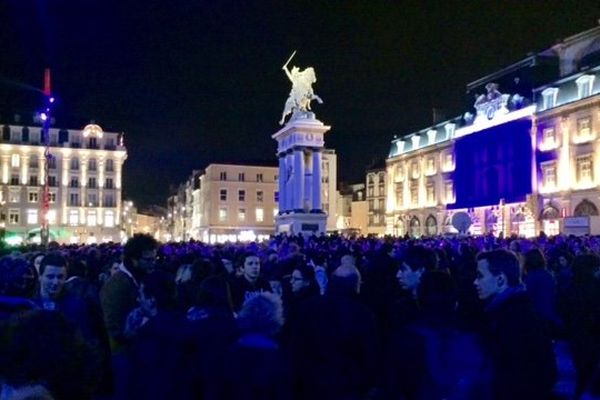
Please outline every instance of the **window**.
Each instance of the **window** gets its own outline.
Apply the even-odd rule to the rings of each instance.
[[[446,153],[443,157],[443,171],[446,172],[452,171],[454,168],[454,160],[453,153]]]
[[[36,209],[28,209],[27,212],[27,224],[33,225],[38,223],[38,210]]]
[[[246,209],[244,208],[240,208],[238,211],[238,221],[243,222],[246,220]]]
[[[547,109],[555,107],[558,93],[558,88],[548,88],[543,91],[542,90],[543,104],[543,109]]]
[[[264,198],[264,192],[262,190],[258,190],[256,193],[256,201],[259,202],[263,202]]]
[[[20,155],[18,154],[12,154],[11,159],[11,167],[16,168],[18,168],[20,165]]]
[[[238,176],[238,180],[241,181],[245,181],[245,174],[243,173],[239,173]]]
[[[38,184],[38,176],[36,175],[30,175],[29,180],[29,186],[37,186]]]
[[[115,215],[113,211],[111,210],[106,210],[104,213],[104,226],[107,227],[114,227],[115,223]]]
[[[593,75],[584,75],[575,80],[578,88],[578,96],[580,99],[586,97],[591,96],[592,92],[593,84],[595,76]]]
[[[542,132],[542,143],[540,147],[541,150],[548,150],[553,149],[557,147],[556,134],[554,127],[547,127],[549,128],[544,128]]]
[[[87,219],[86,217],[87,224],[88,226],[93,227],[97,225],[97,215],[95,210],[89,210],[87,214]]]
[[[88,160],[88,169],[91,171],[96,171],[97,169],[97,164],[96,159],[92,158]]]
[[[105,185],[106,188],[109,189],[113,189],[114,187],[113,179],[111,178],[106,178]]]
[[[107,159],[106,161],[105,170],[108,172],[113,172],[114,170],[114,161],[111,159]]]
[[[227,201],[227,189],[221,189],[220,192],[220,201]]]
[[[49,156],[51,157],[47,160],[48,164],[48,168],[51,169],[56,169],[56,158],[52,156]]]
[[[71,159],[70,164],[70,169],[73,170],[78,170],[79,168],[79,159],[75,157]]]
[[[39,197],[38,192],[34,191],[30,192],[28,192],[28,199],[29,203],[36,203],[39,201]]]
[[[452,203],[454,200],[454,193],[453,182],[451,181],[446,181],[444,185],[445,194],[445,198],[447,203]]]
[[[368,209],[369,211],[373,211],[375,206],[374,204],[374,200],[373,199],[369,199],[371,200],[368,200]]]
[[[273,211],[273,215],[274,219],[278,214],[279,212],[278,208],[274,208]]]
[[[54,203],[56,202],[56,193],[54,192],[50,192],[49,195],[49,203],[53,204]]]
[[[264,174],[260,173],[256,175],[256,181],[259,182],[263,182],[263,175]]]
[[[76,206],[76,207],[80,206],[79,195],[80,194],[76,193],[72,192],[74,193],[70,193],[69,198],[69,206]]]
[[[556,166],[556,162],[550,162],[542,164],[542,173],[543,177],[542,177],[545,190],[546,189],[551,189],[555,188],[557,183]]]
[[[427,203],[429,203],[430,204],[435,202],[435,187],[433,183],[428,183],[426,187],[426,193]]]
[[[88,180],[88,187],[91,188],[97,188],[97,182],[95,177],[89,177]]]
[[[97,149],[97,138],[89,138],[89,148],[92,149]]]
[[[402,182],[404,179],[405,178],[404,173],[404,169],[402,165],[397,165],[396,168],[396,180],[400,182]]]
[[[14,225],[19,224],[20,216],[20,211],[17,209],[10,209],[9,212],[9,224],[13,224]]]
[[[578,119],[577,124],[577,141],[578,143],[593,139],[592,138],[591,125],[591,120],[590,116],[585,118]]]
[[[73,188],[79,187],[79,184],[78,177],[71,177],[70,183],[69,186]]]
[[[435,165],[434,158],[432,157],[428,157],[426,161],[426,167],[427,175],[431,175],[435,174]]]
[[[413,205],[417,205],[418,203],[418,186],[415,184],[411,185],[410,193],[411,195],[411,204]]]
[[[577,160],[577,172],[578,182],[583,183],[590,183],[593,181],[592,164],[592,158],[591,154],[586,156],[578,157]]]
[[[50,175],[48,177],[48,185],[51,187],[56,187],[57,185],[57,180],[56,176]]]
[[[378,200],[379,206],[378,204],[378,209],[381,210],[385,211],[384,199],[380,199]]]
[[[96,207],[99,205],[98,202],[98,197],[96,193],[88,193],[87,198],[87,206],[90,207]]]
[[[58,133],[58,140],[60,144],[61,144],[65,143],[69,141],[69,132],[68,130],[61,129]]]
[[[378,186],[378,196],[384,196],[385,194],[385,182],[382,180],[380,180]]]
[[[374,186],[369,186],[367,190],[367,196],[370,197],[374,197]]]
[[[238,201],[242,202],[245,201],[245,192],[246,194],[245,190],[238,190]]]
[[[225,172],[220,172],[220,180],[222,181],[226,181],[227,179],[227,173]]]
[[[227,220],[227,208],[223,207],[219,208],[219,215],[218,213],[219,221],[222,222],[223,222]]]
[[[20,190],[10,190],[9,193],[9,197],[8,199],[10,203],[19,203],[20,201]]]
[[[77,226],[79,223],[79,211],[77,210],[71,210],[70,209],[68,218],[69,224],[69,225],[73,226]]]
[[[11,177],[10,184],[14,186],[19,185],[19,176],[16,174],[12,174]]]
[[[255,213],[256,218],[256,222],[263,222],[264,220],[264,209],[262,208],[256,208]]]
[[[419,166],[417,162],[413,162],[412,165],[411,170],[412,168],[412,177],[413,179],[417,179],[419,176]]]
[[[279,193],[278,191],[274,191],[274,202],[278,203],[279,201]]]
[[[36,169],[39,167],[38,157],[30,157],[29,162],[29,168]]]
[[[399,207],[403,207],[403,201],[404,203],[403,194],[402,185],[397,185],[396,188],[397,188],[396,193],[396,206]]]
[[[114,195],[112,194],[104,194],[103,201],[103,206],[106,207],[116,207]]]

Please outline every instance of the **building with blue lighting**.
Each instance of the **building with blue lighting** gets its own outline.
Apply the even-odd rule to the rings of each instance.
[[[456,232],[451,224],[452,216],[459,211],[467,212],[472,221],[470,232],[474,234],[490,233],[494,234],[532,236],[542,230],[548,234],[561,232],[584,233],[600,233],[600,148],[600,26],[565,39],[547,50],[530,55],[516,63],[467,85],[467,95],[474,100],[473,108],[462,115],[393,140],[387,161],[386,233],[416,236]]]

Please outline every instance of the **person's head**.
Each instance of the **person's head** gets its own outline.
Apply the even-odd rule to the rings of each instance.
[[[535,248],[527,251],[524,255],[524,267],[525,271],[529,272],[529,271],[545,269],[546,267],[546,260],[544,255],[539,248]]]
[[[420,245],[416,245],[408,248],[396,275],[400,286],[404,289],[415,293],[424,272],[435,270],[437,267],[437,258],[433,250]]]
[[[290,277],[291,289],[293,293],[298,293],[310,287],[316,287],[317,283],[315,277],[315,272],[313,267],[304,263],[302,264],[297,264],[294,268]]]
[[[67,276],[67,261],[62,255],[57,252],[50,252],[44,256],[40,264],[40,275],[39,279],[40,285],[40,297],[48,299],[57,299],[62,293]]]
[[[360,288],[362,283],[361,279],[361,275],[359,271],[355,266],[343,265],[335,269],[328,284],[328,293],[333,294],[354,296],[360,293]]]
[[[573,258],[572,266],[574,281],[579,282],[590,281],[594,279],[599,277],[600,273],[600,257],[594,254],[581,254]]]
[[[124,265],[133,273],[141,274],[150,272],[154,269],[154,265],[156,260],[158,243],[152,236],[144,234],[136,234],[127,241],[124,247]]]
[[[26,260],[22,258],[16,258],[8,256],[3,258],[0,262],[0,277],[0,293],[7,296],[29,298],[33,297],[36,288],[37,274],[35,268]]]
[[[457,297],[456,288],[451,276],[447,273],[442,271],[431,271],[424,274],[417,290],[417,298],[419,306],[425,313],[440,315],[448,315],[455,311],[457,301]]]
[[[211,276],[201,282],[195,296],[194,305],[200,307],[212,307],[225,308],[231,311],[233,310],[230,288],[226,278],[218,276]]]
[[[356,266],[356,260],[354,256],[350,254],[345,254],[347,255],[343,255],[340,260],[340,266]]]
[[[496,295],[501,293],[508,288],[519,285],[521,281],[519,261],[514,253],[503,249],[481,252],[477,257],[477,276],[474,282],[480,299],[484,300],[492,298]]]
[[[237,319],[239,327],[241,332],[246,334],[251,333],[256,334],[260,334],[271,337],[277,334],[283,325],[284,321],[282,301],[279,297],[271,293],[265,292],[252,297],[245,301]]]
[[[152,314],[160,310],[167,310],[174,306],[175,300],[175,287],[174,278],[167,272],[160,270],[155,270],[150,273],[145,275],[140,285],[139,301],[140,305],[147,313]]]
[[[259,277],[261,268],[260,259],[256,253],[252,252],[247,252],[242,255],[241,260],[241,271],[244,278],[251,282],[255,282]]]

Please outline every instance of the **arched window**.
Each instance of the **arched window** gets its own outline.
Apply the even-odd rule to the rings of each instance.
[[[79,168],[79,159],[77,157],[73,157],[70,162],[70,169],[73,170],[78,170]]]
[[[598,216],[599,214],[597,207],[590,201],[586,199],[585,199],[579,203],[576,207],[574,212],[574,216]]]
[[[421,234],[421,230],[420,223],[419,219],[415,216],[413,216],[410,221],[410,235],[413,237],[419,237]]]
[[[437,235],[438,231],[437,222],[436,218],[432,215],[429,215],[426,220],[425,224],[427,235],[432,236]]]
[[[556,207],[549,205],[542,210],[540,217],[541,220],[548,220],[559,219],[560,217],[560,213],[559,211]]]
[[[405,224],[403,219],[402,216],[399,216],[396,221],[396,233],[398,236],[402,236],[406,233]]]

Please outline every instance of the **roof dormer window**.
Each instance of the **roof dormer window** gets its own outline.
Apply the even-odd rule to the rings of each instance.
[[[543,103],[543,109],[549,109],[555,107],[558,93],[558,88],[552,87],[550,87],[542,91]]]
[[[578,89],[578,98],[580,99],[586,97],[591,96],[595,75],[583,75],[576,80],[576,82]]]

